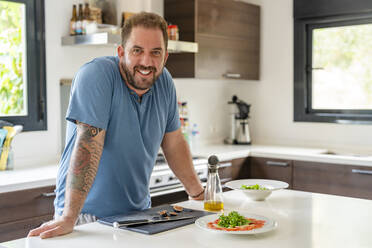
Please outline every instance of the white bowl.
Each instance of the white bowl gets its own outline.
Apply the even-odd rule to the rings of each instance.
[[[259,179],[244,179],[240,180],[236,180],[232,181],[226,183],[225,186],[234,190],[238,190],[242,192],[249,198],[253,200],[260,201],[265,200],[272,192],[273,191],[286,188],[289,186],[288,183],[280,181],[275,180]],[[257,190],[253,189],[241,189],[241,186],[244,185],[250,186],[251,185],[255,185],[257,184],[261,187],[267,188],[262,190],[261,189]]]

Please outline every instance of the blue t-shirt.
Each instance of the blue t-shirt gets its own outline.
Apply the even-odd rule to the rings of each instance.
[[[66,116],[67,121],[66,140],[66,145],[61,158],[57,179],[56,189],[55,210],[58,215],[62,215],[64,206],[65,196],[66,177],[74,144],[76,139],[76,129],[75,120],[106,130],[106,134],[101,158],[96,177],[82,209],[82,213],[88,213],[100,217],[109,216],[147,208],[151,205],[149,190],[149,180],[164,134],[179,129],[180,125],[175,88],[169,72],[164,68],[163,72],[151,88],[142,97],[140,102],[138,95],[127,86],[121,76],[119,69],[119,57],[100,57],[82,66],[74,79],[71,90],[70,101]]]

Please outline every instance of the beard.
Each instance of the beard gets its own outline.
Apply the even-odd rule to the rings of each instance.
[[[138,90],[145,90],[150,88],[155,82],[159,77],[161,75],[156,75],[156,68],[151,66],[147,67],[143,66],[135,66],[133,69],[133,73],[131,73],[129,69],[124,63],[120,63],[120,65],[125,74],[128,85],[129,84],[134,88]],[[139,73],[138,70],[151,70],[152,75],[154,76],[150,79],[138,78],[136,81],[135,77],[136,73]]]

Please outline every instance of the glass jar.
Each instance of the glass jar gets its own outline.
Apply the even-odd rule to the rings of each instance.
[[[222,211],[224,206],[223,202],[222,189],[220,180],[218,172],[218,164],[219,162],[217,156],[213,155],[209,157],[208,162],[208,175],[207,184],[205,189],[204,202],[204,209],[208,211]]]
[[[179,30],[177,25],[168,25],[168,39],[171,40],[177,40],[175,41],[179,40]]]

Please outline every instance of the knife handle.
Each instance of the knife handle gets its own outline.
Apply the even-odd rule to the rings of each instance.
[[[132,220],[122,221],[114,222],[113,225],[114,228],[119,228],[123,226],[136,225],[136,224],[149,223],[149,220],[147,219],[139,219],[137,220]]]

